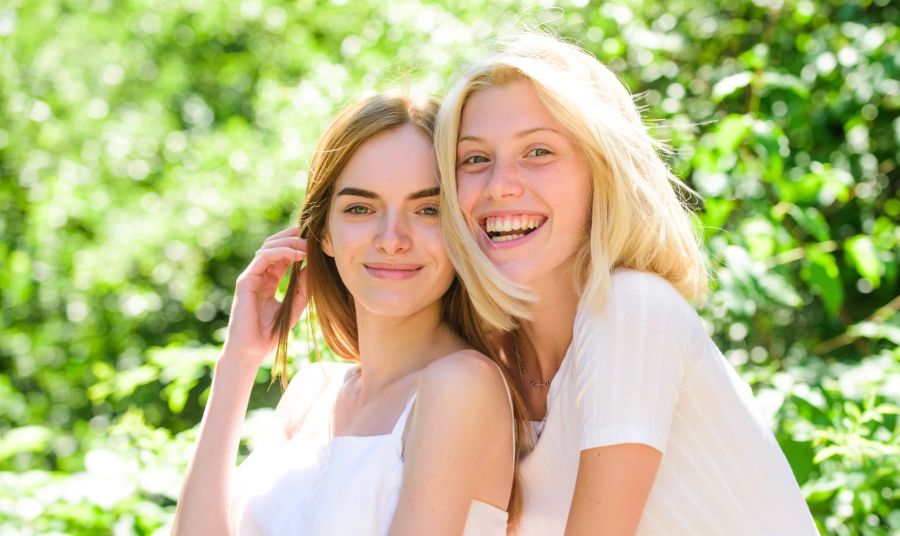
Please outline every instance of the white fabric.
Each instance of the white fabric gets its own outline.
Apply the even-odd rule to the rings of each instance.
[[[626,443],[647,444],[664,454],[638,530],[638,535],[779,535],[800,536],[818,533],[791,469],[755,403],[751,390],[729,365],[706,332],[697,313],[668,282],[658,276],[625,269],[612,274],[608,300],[601,314],[592,313],[580,303],[570,347],[549,389],[547,421],[535,448],[520,464],[525,508],[518,524],[520,536],[550,536],[563,534],[573,493],[581,450]]]
[[[253,459],[252,474],[245,470],[237,485],[249,488],[242,492],[246,498],[233,504],[238,525],[238,536],[303,536],[382,535],[387,534],[398,499],[403,471],[402,436],[415,396],[410,399],[390,434],[375,436],[331,436],[331,417],[338,390],[345,374],[336,374],[331,371],[329,377],[336,377],[319,397],[304,419],[299,431],[275,453],[267,453],[264,460]],[[500,536],[506,534],[507,512],[484,502],[472,501],[464,534],[468,536]],[[339,367],[345,373],[351,365],[328,364],[330,368]]]

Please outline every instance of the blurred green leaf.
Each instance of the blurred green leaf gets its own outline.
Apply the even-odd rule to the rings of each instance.
[[[0,439],[0,462],[4,461],[10,457],[23,452],[38,451],[46,449],[53,435],[53,431],[45,426],[35,425],[28,425],[5,431]]]
[[[840,272],[834,258],[831,254],[823,252],[814,246],[810,246],[807,250],[806,277],[810,284],[811,290],[822,298],[827,311],[832,317],[836,317],[844,299],[843,287],[840,281]]]
[[[714,101],[720,101],[729,96],[734,94],[738,90],[745,88],[752,82],[753,74],[746,71],[733,74],[723,78],[716,83],[712,89],[711,96]]]
[[[848,254],[858,273],[872,284],[874,288],[879,288],[883,264],[880,259],[872,241],[868,236],[862,235],[857,235],[846,240],[844,247]]]

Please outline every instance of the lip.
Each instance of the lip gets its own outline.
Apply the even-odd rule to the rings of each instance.
[[[374,277],[379,279],[396,281],[410,279],[416,276],[424,266],[418,264],[382,263],[365,263],[364,266],[367,272]]]

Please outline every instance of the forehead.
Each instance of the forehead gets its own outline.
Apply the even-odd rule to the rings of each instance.
[[[481,89],[469,96],[463,108],[460,125],[460,138],[470,135],[481,137],[488,134],[500,135],[519,132],[539,127],[551,128],[562,132],[561,125],[541,101],[531,82],[524,80],[516,80],[511,82]]]
[[[437,186],[438,182],[434,161],[432,142],[420,129],[410,124],[379,133],[366,141],[359,147],[338,177],[335,186],[335,193],[346,187],[360,188],[374,192],[385,198],[404,197],[410,193]]]

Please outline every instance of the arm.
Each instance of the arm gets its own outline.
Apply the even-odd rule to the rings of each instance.
[[[239,446],[240,432],[256,371],[241,365],[238,356],[223,353],[216,366],[209,398],[199,430],[195,451],[189,464],[177,505],[173,534],[197,534],[207,530],[209,534],[230,535],[228,508],[231,475]]]
[[[570,508],[565,534],[569,536],[592,535],[631,535],[637,532],[642,513],[658,469],[662,454],[650,446],[639,444],[620,444],[581,451],[573,500]]]
[[[417,392],[416,404],[405,445],[404,473],[397,507],[389,532],[391,536],[427,534],[437,536],[462,534],[472,500],[489,487],[505,489],[500,505],[508,502],[513,477],[512,443],[512,416],[503,380],[495,365],[483,356],[474,352],[461,352],[443,358],[431,364],[423,371]],[[508,471],[496,469],[508,466]]]
[[[230,485],[240,438],[240,432],[255,377],[262,360],[271,352],[275,344],[270,328],[280,305],[274,296],[278,283],[292,263],[302,260],[306,242],[296,237],[296,228],[289,228],[270,237],[238,279],[225,345],[216,365],[209,399],[200,425],[195,451],[189,464],[176,509],[173,530],[174,535],[209,534],[224,535],[233,533],[229,521],[229,503]],[[295,298],[292,318],[294,323],[306,305],[304,294]],[[306,292],[302,283],[299,292]]]
[[[667,445],[681,390],[690,383],[695,363],[688,348],[689,334],[700,326],[693,310],[667,282],[655,275],[627,271],[613,274],[606,307],[598,313],[582,316],[576,323],[572,344],[575,349],[575,388],[581,395],[578,405],[581,432],[579,465],[565,533],[570,536],[586,534],[621,535],[636,533]]]

